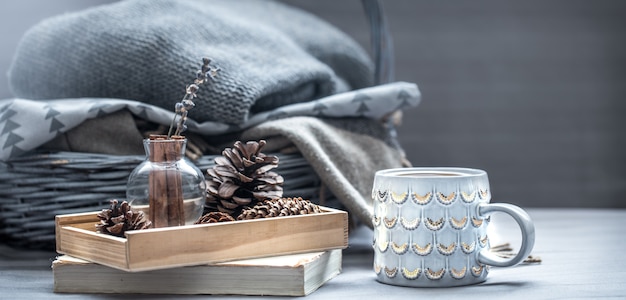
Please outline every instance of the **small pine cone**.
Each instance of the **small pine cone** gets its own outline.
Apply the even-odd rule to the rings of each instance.
[[[245,208],[237,219],[240,220],[244,220],[273,217],[321,213],[319,206],[307,200],[302,199],[300,196],[296,198],[283,198],[272,200],[267,200],[260,203],[251,208]]]
[[[252,207],[247,207],[242,210],[241,214],[238,215],[237,220],[246,220],[264,218],[269,217],[273,217],[277,216],[280,210],[273,208],[271,201],[264,201],[258,203]]]
[[[194,224],[204,224],[213,223],[224,222],[235,221],[235,219],[227,213],[219,212],[211,212],[204,215],[197,220]]]
[[[124,233],[127,231],[136,230],[140,230],[150,228],[152,224],[150,220],[147,219],[142,211],[132,211],[130,205],[125,201],[118,205],[118,200],[111,200],[110,209],[104,209],[96,215],[100,219],[100,223],[96,224],[96,231],[99,233],[104,233],[120,237],[124,237]]]
[[[275,156],[267,156],[260,151],[267,144],[263,139],[258,142],[251,141],[244,144],[238,140],[232,148],[227,148],[222,152],[222,156],[215,158],[216,165],[207,170],[208,175],[207,182],[205,212],[219,211],[228,213],[232,216],[237,216],[245,206],[253,206],[260,201],[282,197],[283,187],[283,177],[270,170],[278,166],[279,159]]]

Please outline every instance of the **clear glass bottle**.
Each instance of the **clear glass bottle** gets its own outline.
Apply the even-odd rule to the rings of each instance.
[[[152,222],[154,228],[185,225],[194,223],[202,214],[205,201],[205,180],[202,172],[194,165],[185,158],[186,138],[175,136],[168,139],[167,136],[154,135],[144,141],[144,146],[146,153],[146,160],[136,167],[130,175],[127,183],[126,198],[134,210],[142,210]]]

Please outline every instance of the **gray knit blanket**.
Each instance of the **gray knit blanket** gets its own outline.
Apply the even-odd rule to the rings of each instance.
[[[235,1],[183,0],[130,0],[44,20],[28,31],[21,41],[9,72],[10,86],[16,97],[0,101],[0,161],[6,161],[39,148],[52,141],[65,140],[66,150],[122,154],[142,153],[141,135],[133,125],[133,117],[168,126],[174,116],[173,107],[184,94],[186,85],[193,81],[202,57],[210,57],[223,69],[216,80],[201,87],[187,123],[190,132],[202,136],[219,136],[237,134],[239,139],[268,139],[268,150],[288,144],[296,146],[332,193],[362,222],[371,226],[371,185],[375,171],[386,168],[401,167],[405,161],[403,151],[394,144],[395,138],[385,125],[384,119],[394,112],[416,106],[420,101],[420,92],[415,84],[403,82],[372,86],[372,65],[364,50],[346,35],[317,17],[273,1],[239,0]]]
[[[373,70],[372,63],[363,49],[344,33],[313,15],[277,2],[253,0],[129,0],[44,20],[29,30],[22,39],[8,74],[10,88],[16,97],[30,99],[50,99],[92,97],[129,99],[151,104],[170,110],[184,94],[186,84],[191,83],[203,57],[211,57],[222,69],[219,80],[200,89],[197,100],[203,103],[190,113],[190,117],[200,122],[211,121],[234,125],[241,125],[253,114],[268,111],[284,105],[309,101],[343,91],[372,86]]]

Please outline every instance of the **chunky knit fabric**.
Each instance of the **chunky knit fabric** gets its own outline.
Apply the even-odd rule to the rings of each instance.
[[[244,123],[250,115],[289,104],[309,101],[338,92],[371,86],[373,76],[372,65],[366,53],[346,35],[325,22],[309,14],[272,1],[239,0],[235,1],[183,0],[129,0],[76,13],[67,14],[45,20],[28,31],[21,41],[9,73],[9,84],[16,97],[31,99],[49,99],[91,97],[121,98],[145,102],[170,110],[185,93],[185,85],[192,81],[203,57],[209,57],[222,68],[217,81],[201,86],[195,108],[189,116],[199,122],[212,121],[236,125]]]

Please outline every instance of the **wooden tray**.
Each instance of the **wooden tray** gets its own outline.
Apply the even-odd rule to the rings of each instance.
[[[323,213],[252,220],[150,229],[126,232],[126,238],[95,233],[95,224],[99,222],[96,212],[62,215],[56,216],[56,248],[57,252],[126,271],[143,271],[261,257],[321,251],[348,247],[348,216],[346,212],[321,206]]]

